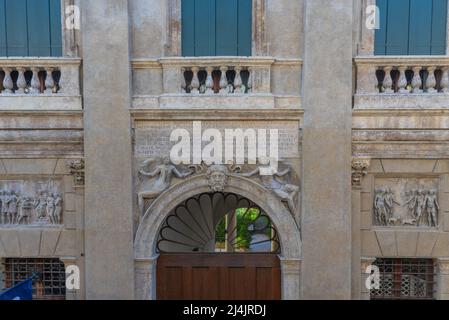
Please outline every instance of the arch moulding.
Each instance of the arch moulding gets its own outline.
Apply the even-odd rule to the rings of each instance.
[[[206,176],[202,174],[185,180],[171,187],[157,198],[146,212],[137,231],[134,244],[135,266],[135,277],[136,299],[148,300],[156,298],[156,266],[158,255],[156,251],[156,244],[159,231],[165,220],[174,208],[181,203],[199,194],[211,192]],[[300,261],[301,255],[301,240],[300,231],[291,213],[273,193],[250,179],[231,175],[223,192],[237,194],[247,198],[260,206],[271,219],[279,234],[281,245],[281,253],[280,257],[282,273],[282,298],[291,300],[299,298]]]

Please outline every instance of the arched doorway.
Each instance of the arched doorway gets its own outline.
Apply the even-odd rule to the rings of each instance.
[[[250,200],[239,195],[219,192],[204,193],[191,198],[178,205],[167,218],[158,234],[157,251],[160,255],[158,261],[156,274],[157,280],[157,299],[192,300],[276,300],[281,298],[281,277],[279,256],[280,246],[277,232],[271,220],[261,208]]]
[[[198,175],[177,184],[166,191],[152,203],[140,224],[135,241],[135,279],[136,299],[157,299],[160,294],[157,280],[160,267],[176,268],[182,267],[191,268],[192,256],[196,255],[198,268],[209,268],[212,255],[217,258],[217,263],[233,263],[240,268],[254,268],[255,256],[259,255],[261,261],[266,264],[265,272],[270,268],[279,274],[280,282],[273,277],[273,283],[277,283],[281,299],[299,299],[299,287],[301,242],[299,229],[291,214],[281,200],[270,191],[249,179],[236,176],[229,176],[225,187],[221,193],[211,192],[206,175]],[[222,220],[236,209],[242,210],[241,216],[249,208],[256,209],[254,224],[260,216],[268,218],[270,232],[269,240],[258,243],[270,242],[270,251],[265,250],[261,253],[247,252],[253,243],[253,250],[257,241],[249,241],[244,248],[235,241],[228,242],[225,254],[217,254],[217,250],[226,248],[226,244],[217,242],[217,228]],[[222,202],[222,206],[214,205],[221,210],[211,210],[214,214],[208,217],[209,221],[200,226],[192,227],[195,223],[192,217],[187,224],[196,232],[189,234],[180,235],[186,231],[185,217],[181,220],[177,218],[176,212],[186,214],[185,205],[196,206],[200,214],[199,203],[206,201],[209,196],[209,201]],[[200,229],[215,228],[212,232],[204,234]],[[178,260],[180,254],[186,254],[184,263]],[[251,258],[245,259],[244,254],[252,254]],[[242,271],[241,276],[247,280],[248,276]],[[171,253],[179,256],[170,260]],[[188,241],[186,246],[186,236],[193,238]],[[168,298],[176,298],[179,292]],[[179,251],[174,254],[168,251]],[[228,223],[228,232],[231,230]],[[242,299],[246,297],[235,297]]]

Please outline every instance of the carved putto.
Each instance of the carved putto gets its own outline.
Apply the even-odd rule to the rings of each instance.
[[[284,202],[286,203],[289,209],[295,216],[299,213],[298,198],[300,187],[291,183],[291,177],[292,171],[290,167],[280,171],[274,168],[269,165],[269,160],[261,158],[258,166],[253,170],[249,172],[241,174],[244,177],[250,178],[251,177],[256,176],[260,179],[262,186],[269,190],[270,190]]]
[[[138,172],[141,183],[140,190],[138,193],[138,201],[139,211],[142,215],[144,213],[145,199],[155,200],[157,197],[171,186],[173,177],[183,179],[194,173],[194,171],[190,169],[184,172],[183,172],[170,162],[169,158],[166,157],[159,160],[154,158],[147,159],[141,163],[140,169]]]
[[[403,195],[403,202],[396,201],[395,195],[391,188],[385,187],[381,187],[375,189],[374,206],[374,216],[375,224],[381,226],[394,226],[398,225],[409,226],[417,226],[438,227],[438,213],[440,209],[437,197],[437,189],[430,189],[426,190],[421,188],[406,190]],[[395,208],[406,211],[406,215],[400,215],[395,213]]]
[[[0,226],[6,226],[29,225],[60,225],[62,221],[63,207],[63,194],[57,191],[59,189],[54,181],[43,182],[25,181],[4,181],[0,190]]]

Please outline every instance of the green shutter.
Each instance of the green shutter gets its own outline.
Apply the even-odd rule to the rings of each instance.
[[[238,55],[238,0],[216,0],[216,47],[217,49],[216,54],[220,56],[234,56]]]
[[[447,19],[447,14],[448,10],[447,5],[447,0],[433,0],[433,5],[432,28],[431,51],[431,55],[446,55]]]
[[[410,0],[410,17],[409,40],[409,44],[408,55],[431,55],[431,50],[432,20],[432,0]]]
[[[195,56],[195,0],[182,0],[181,3],[182,9],[181,7],[182,17],[182,56]]]
[[[409,18],[410,0],[389,0],[388,3],[388,7],[386,49],[386,55],[406,55],[408,51]]]
[[[216,56],[215,39],[215,0],[195,0],[195,14],[194,18],[195,24],[195,56]]]
[[[6,38],[6,24],[5,5],[5,0],[0,0],[0,56],[6,56],[7,54],[6,47],[7,49]]]
[[[237,55],[242,56],[251,56],[252,50],[252,0],[239,0],[238,17],[238,51]]]
[[[27,6],[28,22],[28,36],[29,56],[51,56],[50,30],[50,11],[49,4],[48,0],[40,0],[38,1],[28,0]]]
[[[7,56],[28,56],[28,49],[27,26],[27,5],[26,0],[6,0],[6,20]]]
[[[62,56],[62,30],[61,9],[61,0],[50,0],[50,30],[51,56]]]

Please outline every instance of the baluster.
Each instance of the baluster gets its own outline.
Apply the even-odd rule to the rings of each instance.
[[[46,68],[46,72],[45,87],[46,87],[45,92],[47,94],[51,94],[56,92],[55,87],[55,82],[53,78],[53,69],[51,68]]]
[[[410,93],[409,92],[409,90],[407,88],[407,80],[405,72],[406,72],[407,68],[402,66],[398,68],[399,73],[399,77],[398,82],[399,93],[404,94]]]
[[[192,86],[191,93],[194,94],[199,94],[199,90],[200,84],[198,76],[199,69],[198,67],[194,67],[192,68],[193,76],[191,83],[191,88]]]
[[[247,89],[248,89],[247,92],[250,93],[251,93],[253,88],[252,79],[252,68],[248,67],[248,72]]]
[[[414,73],[411,85],[412,85],[413,89],[413,93],[418,94],[423,92],[422,88],[421,90],[422,82],[420,72],[422,68],[420,67],[413,67],[413,71]]]
[[[427,67],[428,75],[426,82],[427,93],[435,93],[436,91],[435,86],[436,88],[436,82],[435,73],[436,67]]]
[[[18,78],[16,83],[18,88],[17,92],[21,94],[25,94],[26,93],[27,83],[25,77],[25,69],[21,67],[19,68],[17,68],[18,74]]]
[[[391,76],[392,67],[385,67],[385,75],[383,83],[384,92],[390,94],[390,93],[394,93],[394,90],[392,89],[393,83]]]
[[[3,68],[5,75],[3,82],[4,92],[2,93],[9,93],[9,94],[13,93],[14,85],[11,75],[11,69],[9,68]]]
[[[241,68],[242,67],[239,66],[235,67],[235,73],[234,86],[234,93],[236,94],[240,94],[242,89],[242,85],[241,72]]]
[[[449,73],[448,75],[449,70],[449,66],[444,66],[446,67],[442,67],[441,72],[442,70],[442,76],[440,86],[441,88],[441,92],[445,93],[449,92]]]
[[[226,72],[227,74],[228,68],[229,67],[220,67],[221,74],[220,83],[220,94],[225,94],[229,91],[227,91],[228,82]]]
[[[186,93],[187,91],[187,87],[185,75],[186,70],[185,68],[181,68],[181,91],[182,93]]]
[[[214,89],[213,91],[214,84],[212,76],[213,69],[214,71],[213,67],[207,67],[206,70],[207,74],[205,86],[206,86],[206,90],[205,93],[208,94],[214,94]]]
[[[32,69],[31,67],[32,75],[30,93],[32,94],[36,94],[40,93],[40,82],[38,72],[39,74],[39,69],[35,67],[33,67]]]

